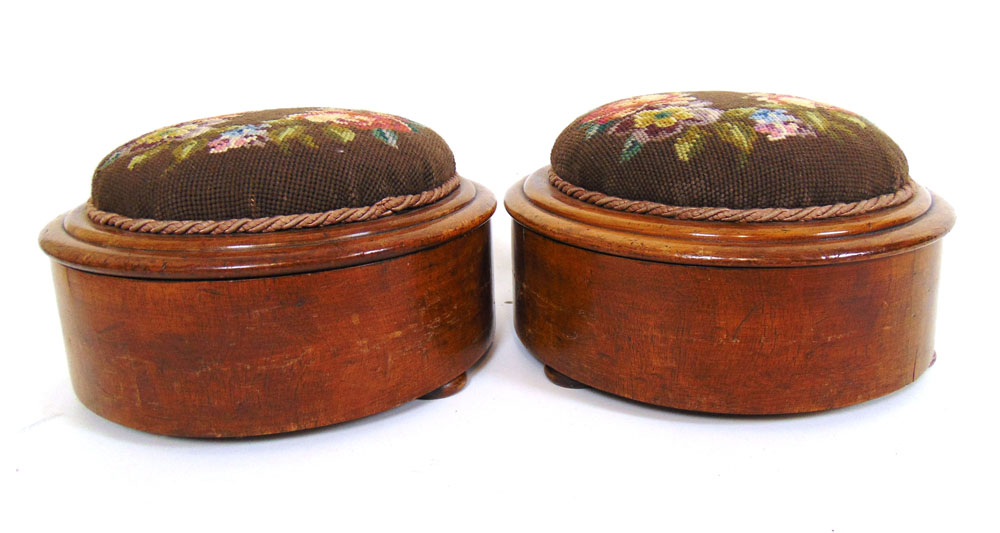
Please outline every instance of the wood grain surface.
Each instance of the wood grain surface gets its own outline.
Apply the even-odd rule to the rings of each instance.
[[[306,230],[270,234],[271,247],[256,239],[247,250],[236,250],[252,269],[216,268],[213,279],[190,280],[179,268],[201,256],[197,248],[188,256],[178,244],[188,236],[158,236],[162,248],[177,247],[167,268],[158,273],[149,269],[160,258],[157,251],[124,253],[144,246],[116,233],[112,237],[123,246],[96,252],[89,243],[73,249],[75,239],[57,226],[42,234],[43,248],[63,254],[52,266],[73,385],[81,402],[101,416],[130,427],[161,434],[201,437],[238,437],[290,431],[326,425],[367,416],[434,392],[439,398],[462,389],[465,371],[485,353],[492,341],[494,322],[488,218],[496,205],[491,194],[466,184],[474,194],[440,220],[413,213],[414,226],[399,220],[352,224],[349,247],[367,241],[371,261],[360,263],[350,250],[323,250],[338,244],[330,235],[316,243]],[[288,258],[304,252],[288,241],[302,243],[336,268],[280,276],[289,268]],[[381,238],[392,230],[411,239],[399,255],[386,254]],[[87,270],[66,266],[74,258],[85,257]],[[93,235],[107,234],[106,228],[89,228]],[[102,272],[126,267],[115,276]],[[252,277],[235,277],[238,272],[258,274]],[[221,241],[203,238],[214,247]],[[181,279],[163,279],[165,273]]]
[[[936,292],[942,236],[951,226],[955,217],[946,203],[924,191],[908,204],[859,221],[797,223],[811,227],[787,229],[788,224],[684,223],[647,216],[608,212],[571,211],[575,204],[590,205],[541,193],[535,175],[511,188],[505,203],[515,220],[512,234],[515,296],[515,329],[526,348],[554,371],[560,385],[567,379],[634,400],[680,409],[731,414],[773,414],[815,411],[854,404],[892,392],[915,380],[932,363]],[[529,192],[562,204],[556,213],[530,200]]]

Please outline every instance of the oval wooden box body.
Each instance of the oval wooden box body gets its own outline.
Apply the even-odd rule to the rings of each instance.
[[[213,236],[170,236],[138,234],[92,223],[82,207],[52,222],[39,237],[42,247],[53,259],[54,277],[73,385],[80,400],[99,415],[129,427],[167,435],[205,437],[237,437],[292,431],[342,422],[377,413],[422,396],[443,396],[465,384],[464,372],[484,355],[492,341],[494,321],[488,220],[497,203],[490,192],[465,179],[458,190],[436,204],[372,221],[274,233]]]
[[[570,198],[549,186],[547,167],[511,188],[504,202],[513,219],[515,328],[524,346],[546,365],[547,373],[560,385],[575,382],[634,400],[678,409],[731,414],[773,414],[807,412],[847,406],[885,395],[915,380],[934,360],[933,338],[936,294],[942,237],[953,225],[954,214],[946,202],[922,189],[907,204],[856,217],[809,222],[777,223],[691,222],[611,211]]]

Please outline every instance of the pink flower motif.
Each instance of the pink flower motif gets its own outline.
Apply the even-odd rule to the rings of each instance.
[[[754,130],[759,133],[766,134],[769,141],[776,141],[792,136],[816,136],[815,131],[796,117],[790,114],[785,109],[759,108],[748,117],[754,121]]]
[[[638,96],[616,101],[605,105],[593,110],[581,119],[581,123],[595,123],[599,125],[623,118],[632,113],[645,109],[651,109],[667,107],[702,107],[708,104],[687,93],[678,93],[661,93]]]
[[[791,136],[816,136],[815,131],[808,127],[796,122],[759,122],[754,125],[754,130],[759,133],[767,135],[768,141],[776,141],[784,139]]]
[[[371,130],[378,129],[401,132],[417,131],[413,123],[397,116],[376,112],[329,108],[323,108],[290,115],[285,118],[294,119],[302,119],[312,122],[327,123],[349,128],[353,128],[361,130]]]
[[[166,127],[147,134],[133,141],[133,145],[150,146],[154,146],[163,142],[186,140],[203,134],[208,132],[214,127],[224,122],[234,114],[217,116],[185,122]]]
[[[638,153],[644,144],[654,141],[659,141],[682,134],[688,127],[708,125],[718,121],[722,115],[722,110],[708,107],[711,102],[701,100],[688,93],[660,93],[640,96],[617,101],[598,108],[580,118],[580,125],[585,131],[585,138],[589,139],[598,134],[610,134],[626,137],[621,156],[621,161],[628,161]]]
[[[209,153],[221,153],[233,149],[252,146],[264,146],[268,140],[268,136],[266,130],[269,126],[267,123],[260,125],[242,125],[231,128],[221,133],[219,137],[208,143]]]
[[[710,124],[718,120],[722,114],[721,110],[710,108],[667,107],[647,110],[629,115],[608,129],[606,133],[620,135],[630,135],[643,144],[647,142],[664,139],[680,134],[689,126]]]

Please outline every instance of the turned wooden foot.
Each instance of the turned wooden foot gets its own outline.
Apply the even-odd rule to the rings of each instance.
[[[451,381],[418,399],[427,400],[442,399],[454,395],[463,389],[467,382],[467,373],[463,373]]]
[[[547,365],[544,368],[545,376],[554,384],[562,387],[574,389],[586,388],[587,386],[572,379],[560,373]]]

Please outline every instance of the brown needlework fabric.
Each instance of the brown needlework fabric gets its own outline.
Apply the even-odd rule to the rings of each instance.
[[[407,195],[385,198],[370,206],[341,208],[318,213],[287,215],[269,217],[220,220],[162,220],[133,218],[96,209],[92,204],[88,204],[87,215],[93,222],[135,232],[177,235],[195,234],[265,233],[289,229],[313,228],[348,222],[357,222],[376,219],[409,209],[433,203],[448,195],[459,187],[461,178],[456,175],[439,187],[414,195]]]
[[[813,208],[859,203],[884,209],[886,200],[873,200],[888,195],[899,204],[913,194],[905,156],[894,142],[866,119],[843,109],[802,98],[770,93],[691,92],[646,95],[613,102],[579,117],[562,132],[551,151],[552,169],[558,178],[585,191],[633,201],[675,206],[736,209]]]
[[[655,202],[630,200],[616,197],[578,187],[560,178],[550,169],[549,176],[550,184],[559,191],[573,198],[605,208],[631,213],[652,215],[683,220],[738,222],[785,222],[819,220],[838,217],[855,216],[878,210],[903,204],[913,197],[916,185],[910,180],[899,190],[876,197],[855,202],[793,208],[761,208],[739,209],[712,207],[672,206]]]
[[[180,123],[143,135],[118,148],[103,160],[93,176],[91,201],[94,211],[116,216],[116,220],[133,219],[151,222],[226,222],[231,230],[235,221],[257,221],[257,225],[240,222],[239,227],[260,227],[260,220],[293,216],[313,217],[306,227],[373,218],[441,198],[457,186],[454,158],[446,143],[431,129],[398,116],[373,112],[327,108],[294,108],[232,114]],[[272,220],[269,231],[280,229]],[[243,229],[233,231],[264,231]]]

